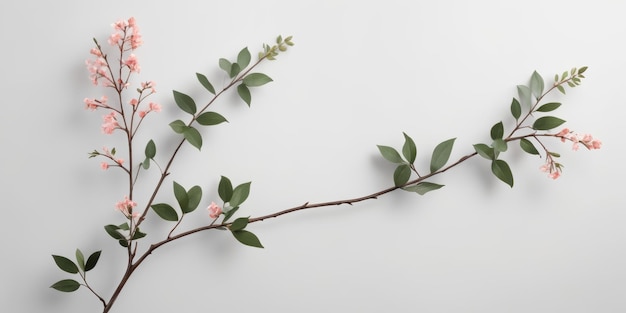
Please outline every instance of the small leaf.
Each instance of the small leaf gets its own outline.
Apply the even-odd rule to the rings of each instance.
[[[243,230],[247,225],[249,221],[249,218],[247,217],[243,217],[241,218],[237,218],[229,227],[230,230],[232,231],[236,231]]]
[[[179,184],[175,181],[173,183],[173,189],[175,197],[176,198],[179,205],[179,206],[183,212],[185,211],[188,205],[188,196],[186,191],[184,187]]]
[[[430,166],[431,173],[436,171],[440,169],[446,164],[449,159],[453,146],[454,142],[456,138],[452,138],[441,143],[437,145],[433,151]]]
[[[415,161],[417,152],[416,150],[416,146],[412,138],[410,137],[405,133],[403,133],[405,140],[402,151],[404,156],[408,162],[408,163],[413,164]]]
[[[118,242],[120,245],[121,246],[125,248],[129,247],[128,246],[128,240],[124,239],[125,240],[119,240]]]
[[[398,166],[394,172],[393,177],[395,186],[401,186],[407,183],[410,178],[411,174],[411,170],[408,164],[402,164]]]
[[[140,239],[146,236],[146,233],[144,233],[140,231],[137,229],[134,233],[132,239],[135,240]]]
[[[66,292],[72,292],[77,290],[80,286],[80,285],[77,281],[70,279],[64,279],[66,280],[61,280],[50,286],[50,287],[59,291]]]
[[[231,66],[231,70],[229,75],[231,79],[232,78],[233,78],[240,73],[242,68],[241,67],[238,63],[233,63]]]
[[[496,156],[494,150],[494,148],[487,146],[489,145],[484,144],[480,143],[482,144],[477,144],[473,145],[474,148],[477,153],[484,158],[488,159],[489,160],[495,160]]]
[[[232,65],[231,62],[226,59],[222,58],[220,58],[219,61],[219,67],[223,70],[230,76],[231,70]]]
[[[188,199],[188,203],[186,208],[181,208],[183,212],[183,214],[192,212],[193,211],[198,207],[202,197],[202,189],[198,186],[196,185],[191,188],[187,193]]]
[[[504,135],[504,129],[503,124],[504,123],[500,122],[498,123],[497,123],[493,126],[492,127],[490,131],[491,137],[494,140],[498,139],[502,139]]]
[[[501,160],[497,159],[499,160],[494,160],[492,163],[492,171],[494,175],[502,181],[509,185],[511,187],[513,187],[513,176],[511,171],[508,165],[505,161]]]
[[[191,127],[187,127],[183,133],[184,136],[187,141],[199,150],[201,150],[202,143],[202,139],[201,135],[195,128]]]
[[[150,159],[146,158],[147,159],[143,159],[145,160],[140,164],[143,168],[145,170],[149,169],[150,165]]]
[[[214,88],[205,75],[198,73],[196,73],[197,78],[198,80],[211,94],[215,94],[215,90]]]
[[[218,186],[218,194],[224,203],[229,202],[232,196],[233,190],[232,184],[230,180],[226,177],[222,175]]]
[[[182,110],[187,113],[192,114],[192,115],[196,113],[196,105],[194,100],[189,96],[183,93],[174,90],[173,93],[175,102],[179,107]]]
[[[561,106],[561,103],[555,102],[550,102],[552,103],[547,103],[539,107],[536,111],[541,112],[549,112],[554,110]]]
[[[109,224],[104,227],[105,231],[113,238],[117,240],[124,240],[126,239],[125,236],[118,232],[119,227],[115,225]]]
[[[566,94],[564,87],[561,85],[557,85],[557,89],[563,94]]]
[[[237,58],[237,62],[240,66],[242,69],[247,67],[249,64],[251,59],[251,55],[247,47],[240,51]]]
[[[224,213],[224,218],[222,222],[224,223],[231,218],[234,214],[239,208],[240,207],[235,207],[231,209]]]
[[[513,99],[511,105],[511,112],[513,116],[517,121],[521,115],[521,106],[518,100],[514,98]]]
[[[518,85],[517,88],[518,93],[521,105],[525,106],[526,107],[530,107],[531,105],[531,89],[526,86],[522,85]]]
[[[391,147],[387,146],[377,145],[378,148],[382,156],[389,161],[393,163],[404,163],[404,161],[398,152],[398,151]]]
[[[581,67],[578,71],[578,75],[580,75],[584,73],[588,68],[587,66],[585,66]]]
[[[153,140],[150,140],[147,144],[145,150],[145,154],[146,158],[151,159],[155,157],[156,153],[156,148],[155,144]]]
[[[500,152],[504,152],[507,150],[508,146],[507,147],[507,142],[501,139],[497,139],[495,140],[494,140],[492,145],[495,151]]]
[[[249,87],[256,87],[264,85],[272,81],[272,79],[268,76],[262,73],[249,73],[243,80],[243,84]]]
[[[178,120],[171,122],[169,125],[175,132],[180,134],[183,133],[188,126],[181,120]]]
[[[544,88],[544,81],[542,77],[535,71],[534,71],[531,77],[530,84],[530,88],[535,98],[538,98],[542,96]]]
[[[78,249],[75,252],[77,263],[80,269],[83,271],[85,270],[85,261],[83,253]]]
[[[524,151],[530,154],[534,155],[538,155],[540,154],[533,144],[528,140],[524,138],[520,139],[520,146],[522,149]]]
[[[251,94],[248,87],[246,85],[242,84],[241,84],[237,87],[237,91],[241,99],[249,106],[251,105]]]
[[[250,247],[264,248],[256,235],[248,231],[244,230],[238,230],[240,231],[236,231],[232,232],[232,233],[237,240],[241,243],[245,245],[252,246]]]
[[[549,130],[557,127],[566,122],[565,121],[559,118],[558,118],[550,116],[544,116],[546,117],[541,117],[536,120],[533,124],[532,128],[536,130]]]
[[[165,220],[170,221],[178,221],[178,217],[177,213],[170,205],[163,203],[158,203],[160,204],[155,204],[151,205],[151,207],[155,212],[158,216]]]
[[[88,257],[85,267],[85,272],[88,271],[89,271],[95,267],[98,261],[101,254],[101,250],[93,253]]]
[[[204,112],[196,118],[196,121],[200,124],[206,126],[216,125],[227,121],[223,116],[215,112]]]
[[[428,192],[442,188],[445,185],[434,184],[436,183],[425,182],[421,182],[417,184],[403,188],[404,190],[418,193],[419,195],[423,195]]]
[[[249,195],[251,182],[249,182],[241,184],[234,188],[231,199],[230,199],[229,203],[232,207],[236,207],[241,205],[248,197]]]
[[[62,256],[56,255],[52,255],[53,258],[57,266],[62,270],[68,273],[75,274],[79,271],[78,267],[74,262],[67,258]]]

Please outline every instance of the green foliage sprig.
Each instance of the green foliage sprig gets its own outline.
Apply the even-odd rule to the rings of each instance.
[[[108,301],[88,284],[86,274],[95,268],[101,256],[101,250],[94,252],[86,259],[80,248],[75,251],[75,261],[63,256],[52,255],[54,262],[62,271],[79,276],[81,282],[74,279],[63,279],[51,285],[54,290],[72,293],[84,285],[103,305],[103,312],[109,312],[135,270],[159,247],[195,233],[214,229],[230,231],[235,240],[247,246],[263,248],[261,240],[247,228],[252,223],[307,209],[357,203],[373,199],[399,189],[423,195],[445,186],[431,180],[437,175],[449,170],[477,154],[490,161],[492,174],[513,188],[513,175],[507,162],[501,158],[511,142],[518,141],[522,150],[534,156],[543,156],[547,162],[541,167],[553,178],[558,178],[563,166],[554,160],[560,155],[549,150],[542,140],[549,138],[571,141],[575,150],[581,145],[589,149],[600,149],[601,142],[588,135],[580,136],[566,128],[557,133],[549,132],[565,123],[562,119],[547,114],[560,107],[561,103],[554,102],[544,103],[544,97],[555,89],[565,94],[565,86],[574,87],[579,85],[587,68],[574,69],[555,76],[554,83],[546,90],[544,79],[536,72],[532,74],[529,84],[517,86],[518,98],[513,98],[510,109],[516,124],[506,137],[503,121],[498,122],[490,128],[491,142],[472,145],[475,151],[449,163],[456,138],[447,139],[433,148],[428,169],[418,170],[415,164],[418,156],[416,142],[404,132],[404,143],[400,149],[382,145],[377,146],[382,157],[396,165],[393,175],[393,186],[361,197],[317,203],[306,203],[267,215],[255,217],[236,217],[237,212],[249,197],[251,190],[251,181],[234,185],[228,177],[222,175],[216,189],[222,204],[211,202],[207,209],[212,220],[204,226],[184,231],[177,231],[183,219],[203,204],[203,190],[198,184],[188,188],[173,180],[171,189],[177,203],[157,202],[157,197],[170,174],[170,169],[181,148],[186,142],[200,151],[203,146],[203,127],[218,125],[228,121],[223,115],[208,109],[226,92],[234,88],[247,107],[251,105],[251,88],[259,87],[273,81],[268,75],[254,71],[264,60],[275,60],[278,55],[294,45],[291,37],[278,36],[273,45],[264,44],[258,55],[258,60],[253,63],[248,47],[241,49],[234,60],[219,58],[218,65],[230,81],[220,89],[216,89],[204,74],[196,73],[197,81],[213,96],[206,104],[199,106],[193,98],[183,92],[174,90],[172,94],[174,102],[181,111],[189,115],[186,121],[178,119],[168,124],[180,141],[171,151],[163,152],[152,139],[138,144],[136,137],[144,118],[149,114],[160,111],[160,105],[147,100],[156,90],[154,81],[142,82],[134,97],[127,101],[131,75],[139,72],[138,61],[132,52],[143,43],[134,18],[114,23],[115,32],[108,39],[109,44],[117,48],[115,61],[111,62],[102,46],[94,38],[95,46],[90,53],[96,58],[87,62],[93,84],[114,90],[117,96],[115,105],[110,105],[106,97],[85,99],[86,108],[108,112],[103,119],[102,129],[105,134],[120,133],[124,135],[127,159],[119,158],[117,148],[93,150],[88,157],[103,159],[101,166],[105,170],[111,167],[119,168],[127,174],[128,193],[115,207],[122,214],[123,222],[117,221],[104,226],[105,232],[125,250],[127,255],[126,269]],[[139,248],[141,241],[147,235],[140,228],[151,211],[165,222],[171,225],[170,231],[159,240],[150,244],[140,253]],[[156,170],[160,173],[150,196],[142,201],[143,210],[138,209],[133,194],[141,171]],[[143,147],[142,162],[135,163],[137,147]]]

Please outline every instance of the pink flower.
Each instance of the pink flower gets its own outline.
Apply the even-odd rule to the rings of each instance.
[[[108,37],[108,42],[109,44],[114,46],[119,44],[119,42],[122,37],[120,33],[118,32],[114,32],[116,33],[111,34],[109,38]]]
[[[159,112],[161,111],[161,106],[159,104],[152,102],[150,102],[149,105],[150,111]]]
[[[134,17],[130,17],[128,20],[128,26],[132,28],[135,28],[136,26],[136,19]]]
[[[549,174],[550,179],[551,178],[555,180],[560,177],[560,173],[559,171],[555,171]]]
[[[145,111],[138,111],[138,114],[140,118],[144,118],[146,116],[147,112]]]
[[[215,219],[219,217],[222,213],[222,209],[213,202],[212,201],[208,208],[209,214],[212,219]]]
[[[105,162],[101,162],[100,166],[102,170],[107,170],[109,166],[109,164]]]
[[[131,200],[126,196],[125,196],[123,201],[117,202],[116,205],[116,209],[124,214],[127,218],[131,218],[131,217],[135,218],[139,216],[137,212],[132,212],[133,208],[137,206],[137,203]]]
[[[122,165],[124,163],[124,159],[119,158],[119,159],[116,160],[116,163],[120,165]]]
[[[140,67],[137,60],[136,56],[134,54],[130,54],[128,58],[124,63],[130,70],[131,72],[135,72],[139,73],[140,71]]]
[[[123,20],[119,20],[113,24],[112,25],[116,30],[123,31],[128,25],[129,24],[125,21]]]
[[[131,104],[129,105],[136,106],[138,104],[138,100],[136,98],[132,98],[134,99],[131,99],[129,103]]]
[[[138,28],[134,27],[133,26],[133,31],[130,37],[131,49],[134,50],[136,49],[143,44],[143,42],[141,34],[139,32]]]
[[[155,87],[156,83],[154,81],[150,81],[148,82],[142,82],[141,85],[143,90],[150,88],[152,93],[154,93],[156,92]]]
[[[111,112],[111,113],[104,116],[103,117],[102,131],[106,134],[112,134],[112,133],[115,129],[119,127],[119,125],[116,119],[116,115],[115,112]]]
[[[91,54],[96,56],[101,58],[102,54],[100,50],[96,48],[92,48],[90,51]]]
[[[602,142],[598,140],[593,140],[590,145],[591,147],[591,149],[600,149]]]

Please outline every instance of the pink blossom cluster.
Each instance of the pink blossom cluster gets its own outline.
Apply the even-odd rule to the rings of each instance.
[[[122,166],[122,165],[124,162],[124,160],[120,158],[114,158],[114,153],[112,153],[106,146],[102,148],[104,155],[115,162],[117,166]],[[106,170],[109,168],[110,164],[106,162],[102,161],[104,162],[101,162],[101,166],[102,170]]]
[[[102,129],[103,133],[108,134],[112,134],[115,129],[119,128],[119,124],[117,120],[116,113],[117,112],[113,111],[108,114],[103,116],[103,120]]]
[[[222,214],[222,210],[218,205],[213,202],[212,201],[208,208],[209,214],[209,215],[212,219],[216,219],[217,218]]]
[[[548,172],[548,177],[555,179],[559,178],[561,175],[562,170],[562,166],[560,163],[556,163],[552,157],[548,155],[546,164],[542,165],[540,169],[544,172]]]
[[[117,210],[121,212],[128,218],[135,218],[139,217],[139,213],[137,212],[133,212],[133,208],[137,206],[137,203],[129,199],[128,196],[125,196],[123,201],[117,202],[116,207]]]
[[[109,107],[107,103],[108,99],[106,96],[102,96],[99,100],[95,99],[86,98],[85,97],[84,102],[86,105],[86,109],[95,110],[99,107],[105,108]]]
[[[602,144],[601,140],[594,139],[592,135],[588,134],[582,135],[582,136],[574,133],[567,128],[565,128],[555,135],[556,137],[560,137],[562,142],[564,142],[567,140],[573,142],[572,149],[576,151],[579,149],[580,144],[584,145],[587,149],[591,150],[596,149],[600,149]]]

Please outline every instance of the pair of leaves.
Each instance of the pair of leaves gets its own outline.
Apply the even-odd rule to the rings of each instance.
[[[128,223],[123,223],[125,224],[117,225],[110,224],[104,226],[105,231],[113,238],[117,240],[119,244],[123,247],[128,247],[128,238],[120,232],[120,230],[125,231],[129,231],[130,229]],[[142,232],[137,227],[134,232],[132,240],[136,240],[142,238],[146,236],[146,234]]]
[[[198,206],[202,197],[202,191],[200,187],[196,185],[187,190],[181,185],[176,182],[173,182],[173,186],[174,194],[183,215],[194,211]],[[164,203],[158,203],[151,206],[157,215],[163,219],[169,221],[178,221],[179,217],[177,212],[171,205]]]
[[[235,212],[239,209],[240,205],[248,198],[250,191],[251,182],[243,183],[233,188],[232,183],[229,178],[222,176],[218,185],[218,194],[224,203],[228,203],[228,207],[232,208],[224,212],[224,218],[223,222],[225,222],[233,216]]]
[[[270,77],[265,74],[261,73],[250,73],[243,78],[241,84],[237,86],[237,91],[241,99],[249,106],[251,105],[251,95],[249,87],[256,87],[264,85],[272,81]]]
[[[101,254],[101,251],[97,251],[91,254],[86,261],[81,249],[77,249],[75,253],[77,262],[76,263],[65,257],[57,255],[52,255],[54,261],[59,268],[64,271],[71,274],[76,274],[80,272],[85,273],[95,268]],[[76,281],[71,279],[64,279],[66,280],[61,280],[50,286],[52,288],[64,292],[72,292],[78,289],[81,285]]]
[[[154,160],[153,159],[156,155],[156,146],[153,140],[149,140],[149,141],[146,146],[145,151],[145,158],[143,162],[141,163],[142,167],[146,170],[149,169],[150,165],[150,160]]]
[[[237,218],[228,228],[231,232],[235,238],[237,240],[241,243],[248,246],[260,248],[264,248],[257,236],[251,232],[244,229],[249,224],[249,217]]]
[[[247,47],[244,47],[239,53],[237,57],[237,62],[232,63],[228,60],[224,58],[219,59],[219,67],[226,72],[229,77],[233,78],[239,74],[244,69],[249,65],[251,59],[251,55]]]

